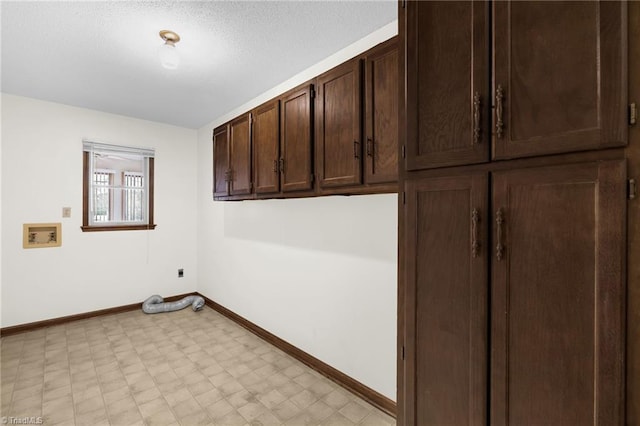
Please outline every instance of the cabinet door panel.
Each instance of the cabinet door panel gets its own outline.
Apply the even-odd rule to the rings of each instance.
[[[251,114],[246,114],[230,122],[229,126],[230,140],[229,138],[231,174],[230,195],[242,195],[251,193]]]
[[[406,43],[407,67],[406,71],[407,169],[411,170],[487,161],[489,156],[489,100],[487,84],[489,74],[487,57],[489,44],[487,27],[488,17],[488,7],[485,1],[411,1],[407,3]]]
[[[281,124],[282,138],[282,160],[281,179],[283,192],[310,190],[313,186],[313,171],[312,154],[313,142],[312,138],[313,126],[313,107],[312,94],[313,86],[308,84],[300,88],[297,88],[284,95],[281,100],[282,104]]]
[[[213,135],[214,141],[213,151],[214,149],[213,162],[213,166],[214,176],[213,174],[214,188],[213,193],[214,197],[224,196],[228,196],[228,178],[227,178],[229,169],[228,148],[228,126],[225,125],[215,129]]]
[[[627,140],[626,111],[626,3],[610,1],[543,1],[511,2],[501,1],[494,4],[494,91],[501,87],[500,105],[495,112],[502,115],[502,132],[498,133],[498,116],[494,117],[494,158],[500,159],[583,150],[625,145]]]
[[[279,147],[280,143],[279,118],[279,101],[275,101],[256,109],[253,115],[253,135],[254,169],[253,167],[255,190],[256,193],[268,193],[279,192],[280,187],[279,170]]]
[[[357,60],[352,60],[318,77],[318,108],[317,121],[318,125],[317,152],[316,158],[320,183],[321,187],[332,187],[356,184],[361,183],[361,155],[362,149],[361,130],[361,74],[360,70],[361,62]]]
[[[405,414],[406,425],[484,425],[486,421],[487,321],[487,268],[488,258],[487,229],[487,178],[485,174],[406,181],[406,201],[404,234],[406,261],[406,316],[405,407],[399,407]]]
[[[398,65],[399,57],[397,44],[395,40],[390,43],[384,45],[366,58],[365,84],[366,88],[366,142],[365,183],[381,183],[397,181],[398,165],[397,161],[398,145],[398,106],[399,102],[398,87]]]
[[[501,210],[503,223],[495,226],[495,245],[504,245],[501,260],[496,254],[493,259],[492,302],[491,425],[576,425],[580,424],[619,425],[623,423],[624,322],[625,202],[625,162],[615,161],[503,172],[494,174],[494,211]]]

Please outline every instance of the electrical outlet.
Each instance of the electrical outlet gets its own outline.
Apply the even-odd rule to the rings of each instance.
[[[62,217],[65,218],[70,218],[71,216],[71,207],[63,207],[62,210]]]
[[[183,268],[179,268],[178,271],[178,277],[180,278],[184,277],[184,270]]]

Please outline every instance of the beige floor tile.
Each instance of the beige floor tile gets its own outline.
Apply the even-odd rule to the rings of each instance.
[[[222,419],[231,412],[235,412],[234,407],[228,402],[224,399],[221,399],[210,406],[209,404],[206,408],[211,418],[218,421]]]
[[[207,308],[196,314],[188,310],[154,316],[135,311],[84,320],[0,339],[0,373],[2,377],[2,414],[18,416],[43,415],[47,425],[129,426],[134,425],[284,425],[341,425],[386,426],[396,424],[393,419],[216,312]]]
[[[174,406],[181,402],[193,397],[186,387],[182,386],[170,392],[164,393],[164,397],[170,406]]]
[[[283,422],[288,420],[300,413],[300,409],[294,404],[291,401],[287,400],[282,403],[276,406],[271,409],[272,413]]]
[[[172,407],[172,410],[179,421],[184,418],[190,416],[199,412],[203,411],[202,407],[198,404],[196,400],[191,397],[179,403]]]
[[[204,408],[205,408],[213,404],[223,398],[223,397],[219,390],[214,388],[209,391],[195,396],[196,401]]]
[[[155,387],[149,389],[132,394],[135,400],[139,405],[155,399],[161,397],[162,395],[159,390]]]
[[[321,422],[330,416],[336,411],[332,408],[322,401],[316,401],[310,405],[306,410],[310,415],[314,422],[320,423]]]
[[[222,425],[227,426],[243,426],[248,423],[244,417],[236,412],[234,411],[219,419],[214,419],[214,424],[222,426]]]
[[[136,405],[135,406],[127,410],[112,415],[109,412],[109,421],[111,425],[116,426],[128,426],[143,423],[142,417]]]
[[[360,423],[361,425],[366,426],[386,426],[395,425],[395,419],[385,414],[378,411],[378,410],[374,410],[366,416]]]
[[[131,395],[124,396],[125,397],[113,402],[106,404],[107,412],[110,417],[123,412],[132,410],[133,409],[138,410],[138,406],[136,402]]]
[[[339,410],[340,413],[353,422],[356,423],[360,422],[362,419],[368,415],[370,411],[362,405],[355,401],[351,401]]]
[[[211,425],[213,421],[208,415],[205,411],[199,411],[199,412],[192,414],[179,420],[181,426],[200,426]]]
[[[155,412],[170,411],[170,407],[164,398],[160,397],[155,399],[138,405],[138,407],[144,419],[152,416]]]
[[[325,420],[320,424],[323,426],[351,426],[356,424],[341,414],[339,413],[334,413],[334,414]]]

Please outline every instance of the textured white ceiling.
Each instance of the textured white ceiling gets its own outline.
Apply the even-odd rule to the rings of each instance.
[[[397,18],[397,2],[391,1],[159,1],[146,2],[126,1],[53,1],[45,2],[1,1],[1,87],[4,92],[192,128],[197,128],[233,109]],[[180,68],[170,71],[160,67],[157,51],[162,42],[157,33],[163,29],[171,29],[183,38],[177,45],[181,58]]]

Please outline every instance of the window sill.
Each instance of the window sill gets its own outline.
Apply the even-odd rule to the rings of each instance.
[[[154,224],[148,225],[126,225],[104,226],[81,226],[82,232],[89,232],[112,231],[117,231],[140,230],[153,230],[158,225]]]

